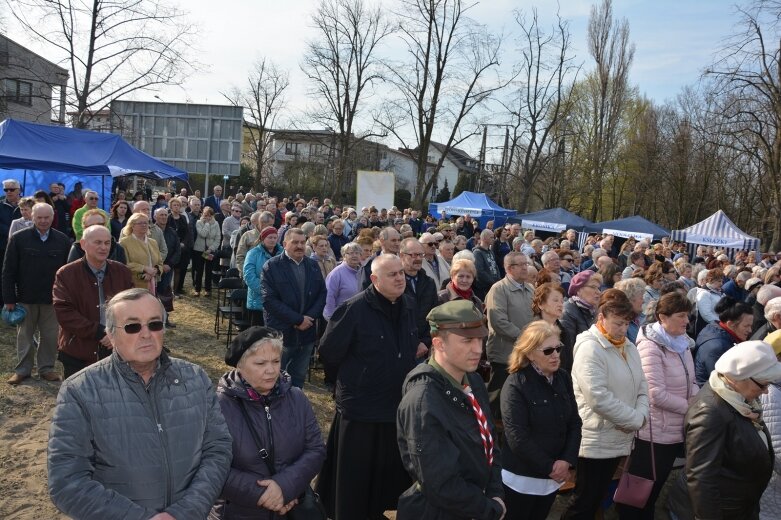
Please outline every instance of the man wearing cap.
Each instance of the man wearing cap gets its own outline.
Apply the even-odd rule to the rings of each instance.
[[[469,300],[455,300],[434,308],[428,315],[432,338],[432,352],[428,363],[417,366],[406,378],[397,417],[399,447],[405,467],[416,482],[399,498],[397,519],[404,520],[437,518],[499,520],[505,513],[501,476],[500,456],[486,390],[481,378],[475,372],[482,354],[482,340],[487,334],[481,311]]]
[[[50,497],[60,511],[72,518],[163,520],[206,518],[224,484],[232,458],[231,438],[208,375],[197,365],[168,356],[163,347],[165,313],[160,301],[145,289],[134,288],[116,294],[106,306],[106,331],[113,348],[112,354],[68,379],[60,388],[51,424],[48,448],[48,484]]]
[[[496,420],[500,419],[501,415],[499,398],[504,383],[508,376],[508,359],[514,345],[522,330],[534,319],[532,311],[533,286],[527,282],[528,270],[528,261],[526,256],[517,252],[509,252],[504,258],[505,277],[493,285],[486,296],[485,302],[489,333],[486,345],[486,353],[491,366],[491,374],[488,386],[491,409]]]
[[[405,294],[406,282],[402,261],[395,255],[381,254],[372,263],[371,286],[339,306],[331,317],[320,344],[320,358],[330,370],[338,370],[336,385],[336,411],[328,437],[326,460],[316,486],[331,517],[337,520],[361,520],[382,518],[383,511],[396,509],[398,497],[411,483],[402,463],[396,441],[396,413],[401,397],[401,389],[405,376],[415,366],[419,340],[414,300]]]

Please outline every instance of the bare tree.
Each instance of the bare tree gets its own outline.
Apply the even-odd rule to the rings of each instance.
[[[592,6],[588,29],[588,42],[589,52],[596,62],[596,68],[587,79],[592,106],[590,159],[589,163],[590,185],[593,194],[590,218],[595,221],[601,216],[603,185],[603,178],[608,176],[608,167],[615,155],[619,125],[629,92],[629,70],[634,54],[634,46],[629,41],[629,25],[625,19],[616,24],[613,18],[612,0],[602,0],[600,7]]]
[[[568,55],[571,43],[568,23],[559,16],[551,30],[540,27],[537,10],[533,8],[529,15],[516,11],[515,20],[520,29],[519,48],[520,61],[516,66],[516,86],[511,106],[506,107],[512,118],[510,125],[512,129],[511,142],[505,164],[510,166],[509,177],[519,182],[510,184],[519,191],[517,208],[521,214],[527,212],[534,185],[547,166],[558,158],[556,146],[560,142],[554,138],[554,131],[557,127],[566,125],[564,108],[566,92],[565,82],[576,76],[577,67],[572,64],[573,59]]]
[[[277,119],[280,113],[285,107],[285,92],[289,85],[289,76],[287,72],[279,69],[271,60],[263,58],[256,61],[248,76],[246,88],[233,87],[230,92],[222,94],[231,104],[245,108],[246,126],[251,138],[250,147],[248,154],[253,161],[257,188],[261,188],[271,183],[271,162],[273,154],[272,145],[272,130],[276,125]]]
[[[153,89],[163,86],[180,84],[194,66],[188,55],[194,44],[195,28],[185,20],[185,14],[161,0],[93,0],[89,2],[74,0],[5,0],[14,16],[27,33],[59,51],[69,70],[71,85],[68,100],[77,113],[75,126],[83,129],[97,112],[109,106],[111,101],[136,91]]]
[[[706,77],[712,79],[719,98],[716,110],[723,115],[725,124],[721,129],[732,137],[729,146],[752,158],[747,164],[755,164],[762,168],[765,188],[772,192],[772,200],[761,219],[772,228],[771,248],[775,250],[781,247],[781,83],[779,76],[781,68],[781,45],[779,37],[781,14],[781,1],[756,0],[748,8],[738,8],[741,30],[727,42],[713,66],[706,71]]]
[[[378,58],[378,47],[385,38],[393,32],[393,27],[386,20],[380,7],[369,8],[364,0],[322,0],[313,18],[313,23],[319,33],[318,38],[308,43],[301,68],[311,82],[310,92],[315,103],[310,115],[314,121],[333,129],[336,134],[336,158],[334,182],[330,198],[342,200],[345,180],[353,147],[374,133],[366,132],[359,136],[354,136],[356,118],[361,111],[366,97],[371,95],[373,85],[383,80],[381,63]]]
[[[414,206],[423,208],[428,193],[436,183],[438,174],[449,152],[477,130],[476,125],[471,133],[462,127],[468,116],[485,103],[491,94],[503,86],[497,76],[489,77],[498,69],[501,39],[490,34],[486,29],[467,17],[467,12],[475,5],[458,0],[402,0],[398,15],[401,34],[406,46],[408,61],[393,68],[394,82],[402,98],[393,104],[397,112],[387,112],[380,118],[384,127],[404,143],[399,124],[411,123],[417,143],[416,152],[417,168]],[[442,127],[448,128],[439,159],[429,176],[429,154],[435,130]]]

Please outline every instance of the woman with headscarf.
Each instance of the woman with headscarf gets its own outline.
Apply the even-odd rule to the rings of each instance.
[[[235,368],[222,376],[217,387],[217,397],[233,441],[233,456],[230,469],[220,497],[209,515],[209,520],[274,520],[290,511],[321,469],[325,456],[325,446],[312,406],[302,391],[291,384],[290,376],[281,369],[282,339],[280,333],[265,327],[251,327],[235,337],[226,353],[225,363]],[[267,458],[262,458],[261,451],[267,454]]]
[[[622,291],[610,289],[600,296],[595,324],[578,336],[575,344],[572,377],[574,391],[583,425],[577,468],[577,478],[572,501],[562,519],[593,519],[606,493],[621,459],[629,454],[635,433],[645,425],[649,413],[648,387],[637,348],[626,337],[626,331],[635,314],[631,304]]]
[[[763,412],[759,397],[767,392],[770,385],[781,380],[781,366],[772,347],[762,341],[747,341],[736,345],[719,358],[705,383],[689,407],[684,422],[686,451],[685,482],[695,518],[734,520],[759,519],[760,499],[773,472],[774,454],[769,432],[763,420]]]
[[[566,303],[561,321],[564,331],[562,335],[563,348],[562,355],[562,368],[568,371],[572,371],[574,345],[578,335],[590,328],[593,324],[601,293],[602,280],[600,275],[588,269],[579,273],[572,278],[568,291],[570,298]]]

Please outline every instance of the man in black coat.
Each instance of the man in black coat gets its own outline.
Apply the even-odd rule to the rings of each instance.
[[[55,372],[58,326],[52,302],[52,289],[57,270],[66,263],[71,242],[66,235],[52,228],[54,210],[47,203],[38,203],[33,206],[32,215],[33,225],[14,234],[7,247],[2,272],[2,287],[5,309],[13,310],[18,302],[23,304],[27,314],[23,322],[18,326],[17,345],[18,362],[8,383],[15,386],[31,376],[35,356],[39,376],[46,381],[61,381],[61,376]],[[36,330],[40,332],[37,357],[33,337]]]
[[[419,343],[417,357],[424,357],[431,345],[431,338],[426,318],[431,309],[438,305],[437,288],[433,279],[426,274],[422,267],[423,257],[423,247],[416,238],[407,238],[401,242],[399,255],[405,272],[406,286],[405,294],[415,300],[416,308]]]
[[[337,308],[329,322],[320,344],[320,356],[323,363],[338,370],[336,386],[336,413],[328,436],[326,460],[316,485],[331,518],[342,520],[360,520],[380,518],[385,510],[395,510],[399,495],[411,482],[402,465],[396,441],[396,411],[401,398],[401,389],[404,378],[415,365],[419,339],[414,301],[404,293],[406,287],[405,274],[401,260],[394,255],[384,254],[374,258],[371,277],[372,285]]]

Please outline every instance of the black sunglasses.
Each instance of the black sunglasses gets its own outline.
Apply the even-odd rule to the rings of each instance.
[[[136,334],[140,333],[144,325],[140,323],[130,323],[120,327],[128,334]],[[164,329],[164,322],[160,320],[155,320],[147,323],[146,325],[150,332],[158,332]]]
[[[762,384],[757,381],[752,377],[751,376],[751,381],[755,383],[760,389],[764,391],[765,390],[768,388],[769,384]]]
[[[557,353],[561,353],[562,347],[563,349],[562,345],[560,345],[556,347],[549,347],[541,350],[541,351],[545,356],[549,356],[553,354],[554,350]]]
[[[4,191],[7,192],[12,192],[17,190],[19,188],[4,188]]]

